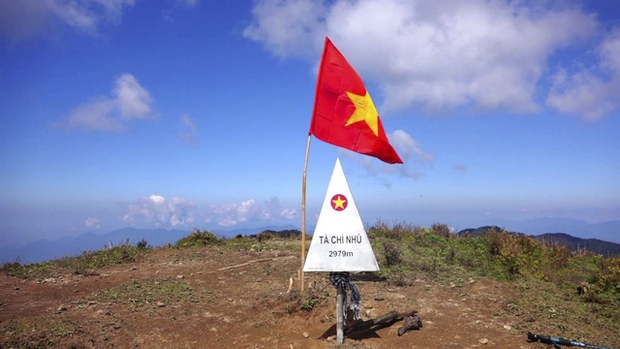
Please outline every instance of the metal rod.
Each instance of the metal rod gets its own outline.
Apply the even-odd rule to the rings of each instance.
[[[336,326],[337,337],[337,341],[340,346],[344,343],[344,302],[345,292],[343,288],[339,285],[337,289],[336,304],[337,328]]]

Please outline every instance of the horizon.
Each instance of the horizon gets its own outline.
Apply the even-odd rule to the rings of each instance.
[[[374,101],[391,144],[405,163],[392,165],[312,139],[309,155],[307,193],[307,226],[315,225],[335,161],[339,157],[363,221],[429,225],[438,222],[460,230],[504,220],[521,221],[540,218],[565,218],[597,223],[620,220],[620,154],[620,8],[612,1],[557,0],[542,4],[501,1],[441,2],[414,0],[307,2],[260,0],[216,4],[198,0],[173,0],[151,4],[140,0],[100,1],[86,4],[54,0],[43,2],[0,2],[1,123],[0,134],[0,244],[5,245],[76,236],[91,231],[96,235],[127,227],[141,228],[226,230],[269,225],[301,225],[302,170],[324,37],[328,36],[364,81]]]
[[[95,251],[127,243],[135,246],[138,242],[146,241],[147,245],[154,247],[159,247],[174,244],[181,239],[190,235],[194,229],[190,230],[176,229],[125,227],[111,231],[97,233],[89,231],[76,236],[64,236],[51,239],[44,239],[23,244],[0,246],[0,263],[7,263],[18,262],[24,264],[37,263],[61,258],[65,256],[76,257],[88,251]],[[535,238],[545,235],[564,235],[574,238],[582,239],[583,241],[596,240],[615,244],[620,246],[620,237],[616,234],[620,227],[620,220],[606,222],[601,225],[565,218],[541,218],[523,221],[503,221],[504,224],[488,224],[456,230],[452,227],[449,227],[452,234],[458,234],[466,230],[474,230],[494,226],[512,233],[523,234]],[[269,225],[255,228],[241,228],[229,230],[210,230],[209,232],[225,239],[232,239],[239,235],[246,237],[257,234],[266,230],[280,231],[293,229],[301,231],[300,227],[293,225]],[[308,227],[307,235],[314,236],[314,227]],[[368,231],[372,226],[366,223],[363,228]],[[430,225],[421,227],[429,229]],[[394,227],[389,225],[390,229]]]
[[[540,225],[535,225],[529,230],[536,230],[545,229],[544,223],[552,222],[555,225],[563,226],[563,224],[571,223],[586,224],[589,226],[594,225],[614,223],[620,224],[620,220],[614,220],[596,223],[564,217],[540,217],[526,220],[520,220],[500,219],[495,223],[489,222],[482,224],[475,224],[458,229],[442,222],[435,222],[428,224],[414,224],[407,222],[392,222],[391,224],[384,221],[379,221],[372,224],[367,222],[363,222],[364,229],[367,230],[378,224],[386,224],[391,228],[398,224],[415,226],[425,228],[430,228],[434,224],[444,224],[449,228],[451,233],[455,234],[461,231],[475,229],[492,226],[495,226],[513,233],[521,233],[531,236],[560,233],[583,238],[590,238],[582,234],[559,231],[531,232],[522,231],[511,229],[505,225],[517,224],[515,225],[537,223]],[[55,241],[65,238],[78,238],[87,235],[104,236],[116,232],[129,230],[152,231],[162,231],[169,232],[178,231],[190,233],[196,230],[202,231],[206,231],[230,238],[242,231],[249,231],[254,232],[252,234],[267,230],[272,230],[279,231],[291,229],[302,231],[301,225],[291,224],[284,224],[280,225],[269,225],[216,229],[201,229],[196,227],[187,229],[154,227],[152,228],[143,228],[132,226],[125,226],[108,231],[92,230],[88,230],[77,235],[58,236],[52,239],[45,238],[15,245],[25,245],[45,241]],[[607,239],[593,234],[592,238],[613,242],[620,244],[620,236],[616,239]],[[317,225],[306,226],[306,235],[312,236]]]

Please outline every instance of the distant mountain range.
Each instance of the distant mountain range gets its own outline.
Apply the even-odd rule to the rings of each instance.
[[[541,241],[546,241],[568,247],[571,251],[586,250],[605,256],[620,255],[620,244],[615,243],[592,238],[590,239],[585,239],[574,237],[570,235],[562,233],[545,233],[547,234],[537,235],[535,238]]]
[[[97,250],[111,244],[116,245],[128,241],[134,245],[144,238],[150,245],[156,247],[175,242],[188,235],[190,231],[182,230],[146,229],[124,228],[102,235],[88,233],[75,237],[66,237],[55,240],[41,240],[36,242],[20,245],[9,245],[0,247],[0,263],[13,262],[18,258],[21,263],[35,263],[68,256],[77,256],[88,250]],[[566,245],[570,248],[581,248],[585,246],[588,250],[606,255],[610,254],[618,254],[620,239],[620,221],[613,221],[596,224],[591,224],[584,221],[569,219],[542,218],[524,221],[518,221],[500,220],[495,227],[499,229],[504,228],[509,231],[522,233]],[[209,230],[217,235],[228,238],[239,235],[246,236],[269,230],[276,231],[300,229],[292,224],[282,226],[267,226],[252,228],[245,228],[230,230]],[[307,226],[307,234],[312,235],[315,227]],[[478,229],[466,229],[462,231],[475,231]]]
[[[179,239],[188,235],[189,231],[176,230],[123,228],[125,229],[116,230],[104,235],[97,235],[90,232],[76,237],[65,237],[55,240],[50,240],[44,239],[31,243],[20,245],[12,245],[0,247],[0,262],[13,262],[18,258],[21,263],[36,263],[53,259],[61,258],[66,255],[70,257],[77,256],[86,251],[93,250],[98,250],[110,245],[116,245],[124,243],[128,240],[133,245],[144,239],[152,246],[161,246]]]
[[[565,246],[572,251],[585,250],[608,257],[620,255],[620,244],[601,240],[600,239],[592,238],[585,239],[573,236],[563,233],[547,233],[539,235],[534,235],[533,237],[538,240],[560,245],[561,246]],[[486,234],[493,230],[498,232],[504,230],[497,226],[482,226],[484,227],[466,229],[459,231],[456,235],[463,236],[470,236],[474,237]],[[511,231],[510,233],[527,235],[526,234]]]
[[[19,259],[20,263],[36,263],[61,258],[65,255],[71,257],[77,256],[86,251],[98,250],[106,246],[122,244],[128,241],[132,246],[143,239],[151,246],[156,247],[173,244],[180,239],[189,235],[190,231],[182,230],[148,229],[124,228],[102,235],[96,235],[91,232],[75,237],[65,237],[55,240],[44,239],[31,243],[20,245],[10,245],[0,247],[0,263],[13,262]],[[290,224],[285,226],[269,226],[257,228],[247,228],[232,230],[210,230],[215,234],[227,238],[239,235],[251,235],[267,230],[278,230],[298,229]]]
[[[620,220],[609,221],[600,223],[590,223],[582,220],[563,218],[538,218],[536,219],[524,220],[520,221],[516,220],[498,220],[493,222],[494,225],[500,226],[511,232],[520,232],[533,236],[549,233],[562,233],[585,239],[594,238],[605,241],[620,243]]]

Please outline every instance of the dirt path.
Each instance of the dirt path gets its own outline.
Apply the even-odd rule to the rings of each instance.
[[[77,275],[64,275],[54,278],[24,281],[4,275],[0,277],[0,343],[2,348],[18,347],[24,343],[55,344],[59,348],[338,348],[331,336],[335,334],[335,291],[326,274],[306,274],[306,282],[312,290],[300,296],[296,282],[292,293],[287,293],[290,277],[296,278],[300,262],[297,253],[274,251],[251,252],[209,247],[191,250],[157,249],[138,262],[101,269],[89,276]],[[420,279],[404,281],[405,286],[390,285],[385,280],[369,280],[357,275],[353,280],[362,295],[362,320],[376,318],[392,310],[402,312],[417,309],[423,321],[422,330],[408,332],[399,338],[397,331],[402,322],[378,330],[352,334],[346,339],[343,348],[543,348],[541,344],[527,343],[525,333],[515,324],[522,321],[503,311],[514,295],[504,284],[488,280],[463,280],[457,284],[444,285]],[[307,312],[300,309],[304,305],[312,310]]]

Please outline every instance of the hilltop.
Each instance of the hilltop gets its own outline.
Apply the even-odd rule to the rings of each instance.
[[[582,251],[587,251],[595,254],[599,254],[605,256],[620,256],[620,244],[615,243],[594,238],[590,238],[586,239],[572,236],[564,233],[547,233],[533,236],[536,240],[567,247],[569,250],[577,252]],[[464,236],[475,237],[488,234],[492,232],[500,232],[506,230],[497,226],[485,226],[477,228],[471,228],[462,230],[457,233],[458,236]],[[512,234],[525,236],[525,234],[518,232],[509,232]]]
[[[335,290],[325,273],[306,273],[307,290],[299,293],[297,271],[300,266],[300,241],[275,236],[222,238],[208,232],[196,231],[171,246],[152,248],[143,240],[135,246],[124,244],[74,257],[30,265],[5,263],[0,274],[0,348],[335,348]],[[543,344],[526,342],[527,331],[571,338],[594,344],[620,347],[620,268],[620,259],[573,253],[564,248],[539,242],[531,238],[499,232],[479,237],[460,237],[446,232],[445,226],[437,225],[427,228],[404,226],[387,227],[380,224],[369,229],[368,234],[381,267],[381,272],[355,274],[352,279],[362,295],[362,320],[374,319],[393,310],[401,312],[418,310],[424,328],[398,336],[396,332],[403,322],[387,327],[353,334],[346,339],[343,348],[474,348],[478,347],[547,348]]]
[[[620,255],[620,244],[600,240],[592,238],[588,239],[577,238],[570,235],[562,233],[549,233],[536,236],[536,240],[544,241],[565,246],[572,251],[586,250],[598,254],[606,256]]]

